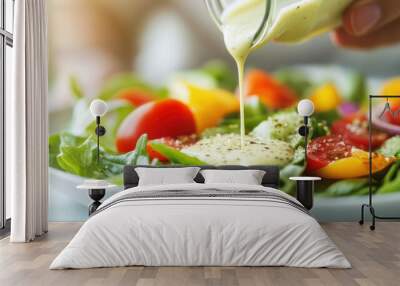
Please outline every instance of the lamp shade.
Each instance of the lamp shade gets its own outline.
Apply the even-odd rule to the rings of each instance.
[[[102,100],[96,99],[92,101],[90,105],[90,110],[92,114],[94,117],[101,116],[102,116],[107,112],[108,108],[107,104]]]
[[[311,116],[314,112],[314,105],[312,101],[308,99],[303,99],[298,103],[297,110],[299,115],[303,117],[307,117]]]

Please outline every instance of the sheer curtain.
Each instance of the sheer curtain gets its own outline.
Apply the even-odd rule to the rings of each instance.
[[[6,185],[11,191],[11,233],[10,242],[28,242],[47,232],[48,222],[47,218],[48,204],[48,151],[47,134],[48,130],[47,109],[48,70],[47,57],[47,27],[46,0],[20,0],[15,2],[15,20],[14,57],[15,63],[13,77],[13,93],[11,97],[6,99],[7,108],[6,115],[6,154],[7,171],[6,176]]]

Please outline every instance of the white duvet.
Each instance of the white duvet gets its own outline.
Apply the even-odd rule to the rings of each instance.
[[[257,190],[280,196],[299,204],[295,199],[275,189],[252,185],[208,184],[181,184],[175,185],[137,187],[118,193],[104,202],[101,206],[102,210],[87,220],[73,239],[51,264],[50,269],[108,267],[135,265],[156,266],[278,266],[351,268],[350,264],[341,252],[330,239],[315,219],[292,205],[260,198],[208,197],[156,198],[120,201],[113,204],[124,196],[138,192],[153,191],[184,190],[204,192],[210,189],[221,191],[236,191]]]

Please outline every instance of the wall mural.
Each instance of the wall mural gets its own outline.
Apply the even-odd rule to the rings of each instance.
[[[281,190],[294,195],[295,185],[288,177],[304,175],[320,176],[324,179],[317,184],[314,214],[322,220],[351,220],[359,218],[359,207],[368,193],[368,94],[400,94],[400,80],[396,75],[399,65],[390,60],[399,53],[398,48],[359,55],[333,46],[325,35],[303,44],[290,46],[271,44],[249,57],[242,79],[240,71],[248,52],[244,51],[245,56],[236,54],[242,86],[238,84],[237,68],[223,46],[221,33],[214,26],[205,7],[189,8],[186,4],[168,5],[142,1],[118,1],[114,3],[82,5],[79,1],[50,1],[50,22],[55,31],[50,31],[52,64],[50,77],[50,114],[51,132],[49,140],[50,170],[50,219],[57,220],[83,219],[87,214],[86,194],[77,192],[74,188],[86,178],[104,179],[121,186],[123,166],[129,164],[232,165],[278,165],[281,169]],[[384,211],[389,214],[394,212],[400,200],[400,164],[396,159],[400,151],[400,111],[400,100],[390,99],[391,112],[382,113],[387,100],[376,101],[372,140],[375,205],[385,206]],[[311,99],[316,110],[310,119],[309,139],[306,162],[304,138],[297,132],[304,121],[295,108],[301,99]],[[109,109],[101,118],[101,124],[107,130],[100,140],[100,160],[97,159],[96,119],[91,115],[90,104],[93,99],[102,99]],[[154,11],[136,23],[123,10],[126,5],[136,15],[146,6],[147,11]],[[204,14],[203,20],[184,22],[199,11]],[[382,63],[378,68],[373,62]],[[367,56],[371,64],[364,62]]]

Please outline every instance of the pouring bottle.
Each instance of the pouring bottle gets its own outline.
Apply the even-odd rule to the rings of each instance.
[[[236,62],[238,72],[240,111],[240,134],[241,150],[244,150],[245,124],[245,117],[244,102],[245,98],[244,81],[244,73],[245,63],[248,56],[253,50],[270,41],[286,42],[290,43],[302,41],[328,30],[332,29],[340,24],[343,11],[353,0],[205,0],[206,4],[211,15],[223,34],[226,47]]]
[[[256,24],[251,32],[251,49],[254,49],[270,41],[289,43],[294,43],[303,41],[315,36],[333,29],[341,24],[341,15],[353,0],[205,0],[209,12],[220,29],[224,32],[225,21],[229,14],[246,13],[253,16],[251,22]],[[248,22],[241,22],[242,26],[250,24]],[[253,9],[253,13],[249,12]]]

